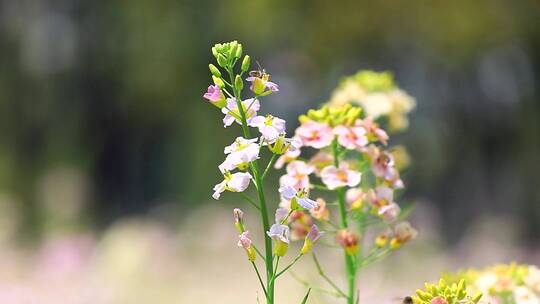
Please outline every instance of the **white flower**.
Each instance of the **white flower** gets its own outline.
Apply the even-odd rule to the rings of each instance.
[[[280,241],[289,244],[289,240],[290,230],[288,226],[279,224],[276,223],[271,226],[269,231],[267,233],[268,236],[277,241]]]
[[[525,284],[535,291],[540,292],[540,269],[535,266],[529,266],[528,268],[528,272],[525,278],[524,279]]]
[[[298,191],[294,188],[288,185],[283,186],[278,189],[280,193],[283,198],[292,202],[293,202],[294,199],[302,208],[310,210],[318,206],[317,202],[308,198],[306,195],[305,191],[301,190],[302,191]]]
[[[336,168],[335,166],[326,166],[321,172],[321,178],[324,184],[331,190],[341,187],[347,186],[352,187],[356,186],[360,183],[361,177],[361,173],[353,170],[348,169],[346,166],[340,166],[340,168]]]
[[[262,135],[268,142],[272,143],[277,139],[279,135],[285,132],[285,127],[286,123],[285,120],[275,117],[271,115],[267,115],[266,117],[261,116],[257,116],[253,117],[248,120],[248,125],[252,127],[257,127]]]
[[[224,180],[213,188],[214,193],[212,195],[214,199],[218,200],[222,192],[226,191],[235,192],[243,192],[249,185],[252,176],[248,173],[239,172],[232,174],[228,172],[224,172]]]
[[[246,139],[242,137],[239,137],[230,145],[224,148],[224,154],[228,154],[224,162],[218,166],[218,167],[222,173],[226,171],[231,171],[242,165],[247,165],[247,163],[251,162],[259,158],[259,152],[260,148],[258,144],[256,143],[257,139]]]
[[[235,120],[239,124],[241,124],[241,115],[235,98],[227,98],[226,106],[222,108],[222,113],[226,115],[223,119],[224,127],[229,127]],[[260,108],[260,102],[256,99],[248,99],[241,101],[242,107],[245,113],[246,119],[247,121],[252,117],[257,115],[257,112]]]

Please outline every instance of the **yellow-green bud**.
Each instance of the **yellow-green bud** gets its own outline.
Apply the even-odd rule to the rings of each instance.
[[[248,71],[250,66],[250,57],[249,55],[245,55],[243,59],[241,67],[241,71],[244,72]]]
[[[274,251],[275,255],[281,257],[285,256],[286,253],[288,249],[288,243],[284,242],[280,240],[276,240],[275,243],[274,247]]]
[[[215,85],[220,86],[218,87],[223,88],[225,85],[222,79],[215,76],[212,76],[213,81]]]
[[[472,299],[472,300],[474,303],[478,303],[479,302],[483,295],[483,293],[481,292],[477,293]]]
[[[300,252],[302,253],[300,254],[306,254],[313,246],[313,242],[308,238],[306,238]]]
[[[211,64],[209,64],[209,69],[212,74],[213,75],[217,77],[221,77],[222,76],[220,71],[219,70],[215,65]]]
[[[235,88],[236,90],[241,91],[243,88],[243,83],[242,78],[238,75],[236,75],[235,80],[235,84],[234,82]]]
[[[227,68],[228,63],[226,58],[222,54],[218,54],[217,59],[218,65],[225,68],[226,66]]]
[[[254,262],[256,258],[256,252],[253,247],[248,247],[250,248],[246,250],[246,251],[248,258],[249,261]]]
[[[213,56],[217,58],[218,54],[218,52],[216,46],[212,47],[211,51],[212,49],[212,52]]]
[[[243,48],[241,44],[238,44],[238,46],[234,55],[235,55],[235,58],[240,58],[242,56]]]

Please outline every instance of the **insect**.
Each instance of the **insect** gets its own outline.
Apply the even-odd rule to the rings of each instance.
[[[408,296],[407,296],[403,298],[397,298],[395,299],[401,301],[401,304],[412,304],[414,303],[412,297]]]
[[[267,76],[265,69],[261,68],[261,66],[257,60],[257,64],[258,68],[257,70],[253,70],[249,72],[249,76],[257,78],[263,78],[266,74]]]

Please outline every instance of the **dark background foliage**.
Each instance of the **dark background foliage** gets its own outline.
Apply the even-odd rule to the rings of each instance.
[[[0,190],[15,198],[21,219],[20,236],[39,237],[47,216],[39,202],[38,180],[58,165],[74,168],[91,181],[84,221],[99,229],[121,216],[144,213],[161,204],[179,205],[179,221],[199,204],[210,203],[211,187],[220,179],[216,166],[223,156],[220,150],[237,134],[232,129],[222,130],[221,115],[200,97],[210,81],[207,65],[212,59],[210,49],[213,43],[236,39],[242,42],[247,53],[259,61],[281,86],[281,92],[265,99],[263,109],[288,119],[288,130],[294,130],[297,115],[326,100],[341,77],[361,69],[392,70],[401,87],[417,98],[418,108],[412,113],[410,130],[392,139],[408,146],[413,162],[406,176],[407,198],[439,208],[445,237],[451,241],[462,237],[471,222],[487,214],[513,218],[524,225],[523,242],[540,241],[540,108],[538,87],[540,67],[540,4],[534,0],[514,1],[324,1],[172,1],[64,1],[0,0]]]

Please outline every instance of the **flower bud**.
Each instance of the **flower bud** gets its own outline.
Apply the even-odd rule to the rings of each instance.
[[[215,76],[212,76],[212,77],[214,84],[221,88],[223,88],[225,85],[222,79]]]
[[[213,55],[213,56],[217,58],[218,54],[218,51],[215,45],[214,48],[213,46],[211,50]]]
[[[301,254],[305,254],[310,251],[312,247],[315,242],[323,235],[320,231],[319,233],[318,227],[314,224],[313,224],[310,231],[308,233],[305,238],[304,244],[302,248],[301,249]]]
[[[239,235],[239,237],[238,246],[244,248],[247,254],[248,258],[248,260],[252,262],[255,261],[256,257],[256,252],[252,246],[252,242],[250,238],[250,235],[248,231],[246,231]]]
[[[221,77],[221,73],[218,68],[214,65],[213,64],[209,64],[209,69],[213,76],[220,77]]]
[[[241,44],[238,44],[238,46],[234,55],[236,59],[237,58],[240,58],[242,56],[243,48]]]
[[[250,57],[249,55],[245,55],[243,60],[242,63],[241,67],[241,71],[244,72],[248,71],[248,70],[250,66]]]
[[[344,229],[339,231],[336,236],[336,242],[345,249],[345,252],[349,255],[355,255],[358,251],[358,242],[360,238],[359,236],[353,233],[348,230]]]
[[[228,62],[224,55],[220,54],[218,54],[217,59],[218,65],[224,68],[227,67],[228,63]]]
[[[235,80],[235,84],[234,82],[235,88],[236,90],[241,91],[243,88],[243,82],[242,78],[238,75],[236,75]]]
[[[381,248],[385,247],[388,243],[389,238],[388,235],[383,233],[384,234],[379,235],[375,240],[375,245],[380,248]]]
[[[243,219],[244,213],[241,209],[237,208],[236,207],[233,211],[234,223],[237,230],[241,233],[243,233],[245,230],[244,223]]]

